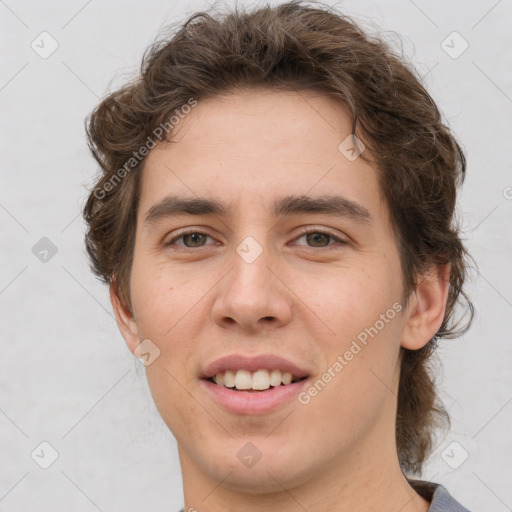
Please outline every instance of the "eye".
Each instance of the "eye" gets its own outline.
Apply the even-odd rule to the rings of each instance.
[[[314,228],[309,228],[300,236],[296,240],[306,237],[307,242],[314,244],[310,247],[316,248],[329,247],[336,244],[329,244],[329,239],[333,240],[339,244],[345,245],[348,243],[343,240],[329,232],[313,227]],[[323,243],[327,241],[327,245]]]
[[[212,238],[210,236],[204,233],[192,230],[188,230],[190,231],[183,232],[168,242],[165,243],[165,246],[169,246],[176,245],[179,247],[192,248],[200,247],[204,246],[203,242],[208,238]],[[175,241],[183,239],[184,244],[176,244]]]

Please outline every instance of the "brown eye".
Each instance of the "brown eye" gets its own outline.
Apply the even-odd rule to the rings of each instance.
[[[348,243],[334,235],[329,232],[313,228],[308,230],[296,239],[298,240],[305,237],[308,247],[315,248],[330,248],[337,245],[345,245]],[[329,242],[334,241],[334,244]],[[297,244],[300,245],[305,245],[303,244]]]
[[[210,238],[207,234],[195,231],[187,231],[189,232],[184,232],[174,238],[165,244],[166,247],[171,246],[186,248],[197,248],[205,246],[206,239]],[[183,243],[179,244],[175,242],[182,239]]]
[[[190,247],[194,247],[203,246],[202,242],[204,242],[207,236],[207,235],[200,233],[189,233],[182,236],[185,246]]]
[[[329,239],[333,237],[325,233],[319,232],[315,232],[313,233],[309,233],[305,235],[308,242],[308,243],[312,243],[314,247],[324,247],[328,245],[329,245]]]

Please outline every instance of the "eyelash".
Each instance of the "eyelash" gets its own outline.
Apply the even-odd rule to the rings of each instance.
[[[311,233],[317,233],[326,235],[337,242],[340,245],[347,245],[349,243],[332,234],[331,232],[313,227],[305,229],[296,239],[302,238],[304,236]],[[199,234],[208,236],[212,238],[211,236],[196,229],[190,229],[182,232],[171,240],[163,245],[167,247],[173,246],[176,241],[185,236],[191,234]],[[183,246],[175,246],[180,248],[178,250],[183,250],[187,252],[202,248],[206,246],[194,248]],[[315,247],[307,246],[308,248],[313,249],[328,249],[333,247],[329,245],[324,247]]]

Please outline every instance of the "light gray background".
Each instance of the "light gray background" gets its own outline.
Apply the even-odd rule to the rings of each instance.
[[[1,112],[0,261],[0,510],[52,512],[174,511],[182,507],[182,492],[176,444],[155,409],[146,384],[142,365],[130,354],[114,323],[106,289],[90,274],[83,247],[84,226],[79,211],[97,169],[85,145],[83,120],[104,94],[137,71],[143,51],[165,24],[210,7],[205,0],[192,2],[60,1],[41,2],[0,0],[0,104]],[[472,511],[511,511],[512,408],[510,319],[512,315],[511,239],[509,228],[512,218],[511,131],[512,108],[511,31],[512,3],[508,0],[457,1],[395,0],[383,1],[355,0],[340,4],[346,12],[404,36],[404,49],[424,76],[426,84],[468,153],[468,179],[461,195],[460,212],[467,243],[479,265],[479,272],[469,289],[478,312],[473,327],[462,339],[443,342],[439,350],[444,376],[440,381],[441,394],[452,416],[453,429],[439,444],[423,477],[442,483]],[[60,46],[48,59],[42,59],[30,46],[43,30],[49,32]],[[455,60],[440,45],[455,30],[469,43],[469,48]],[[42,237],[48,237],[59,251],[45,263],[38,259],[31,249]],[[39,444],[47,440],[60,456],[46,471],[30,457],[35,448],[41,462],[50,452]],[[447,42],[457,50],[461,41]],[[464,449],[470,455],[463,464]]]

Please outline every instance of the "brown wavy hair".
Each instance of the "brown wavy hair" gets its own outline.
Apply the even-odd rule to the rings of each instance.
[[[305,2],[298,0],[272,7],[267,4],[251,11],[235,7],[227,12],[198,12],[177,27],[172,25],[145,51],[138,77],[103,99],[86,120],[88,143],[101,171],[82,211],[87,224],[86,247],[93,271],[105,282],[113,285],[124,304],[131,310],[129,283],[134,244],[140,176],[145,160],[132,161],[134,153],[145,146],[156,130],[188,102],[252,87],[292,91],[318,90],[343,102],[351,111],[353,133],[363,140],[377,170],[379,183],[388,205],[402,265],[405,303],[424,272],[432,265],[451,263],[450,285],[445,316],[440,329],[424,348],[414,351],[403,348],[396,420],[396,438],[399,461],[404,472],[421,473],[422,465],[432,450],[437,427],[449,426],[449,416],[437,396],[432,367],[433,355],[438,339],[458,336],[469,328],[474,314],[473,306],[463,289],[470,258],[462,242],[455,218],[456,190],[463,183],[466,166],[464,152],[442,119],[439,111],[412,65],[381,36],[369,35],[352,19],[319,2]],[[462,315],[455,315],[456,305],[462,305]],[[165,139],[173,141],[171,129]]]

